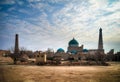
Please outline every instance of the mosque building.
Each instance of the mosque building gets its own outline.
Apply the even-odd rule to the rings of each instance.
[[[87,59],[85,58],[89,55],[97,55],[99,51],[100,54],[104,54],[103,43],[102,33],[102,29],[100,27],[99,32],[99,36],[98,45],[98,49],[91,49],[87,50],[89,49],[84,49],[84,45],[79,46],[79,42],[74,38],[68,42],[68,45],[67,52],[63,51],[65,50],[61,48],[59,48],[55,54],[55,55],[60,57],[61,55],[61,58],[65,59],[69,59],[69,57],[71,57],[75,59],[76,60],[80,60],[78,59],[82,60],[80,59]]]
[[[85,59],[85,55],[86,57],[85,52],[89,52],[88,51],[87,49],[83,49],[83,45],[79,46],[79,45],[78,41],[74,38],[68,42],[68,45],[67,52],[63,51],[65,50],[61,48],[59,48],[55,54],[55,57],[59,57],[60,58],[61,56],[61,59],[68,60],[69,58],[73,58],[75,60]]]
[[[69,41],[68,46],[69,44],[68,49],[68,51],[67,52],[72,54],[76,54],[82,52],[83,50],[83,45],[79,46],[79,44],[77,40],[73,38],[73,39]]]

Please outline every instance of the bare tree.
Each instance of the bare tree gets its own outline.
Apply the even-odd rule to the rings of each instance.
[[[14,53],[14,47],[12,47],[9,49],[11,53],[10,56],[13,60],[15,65],[16,63],[19,59],[21,55],[22,54],[26,54],[27,50],[28,51],[25,47],[21,47],[19,48],[20,52],[21,53]]]
[[[14,47],[10,47],[8,50],[12,53],[14,53]]]

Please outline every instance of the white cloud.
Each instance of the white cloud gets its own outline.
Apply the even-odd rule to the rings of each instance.
[[[42,1],[44,0],[26,0],[29,2],[35,2]]]
[[[89,0],[89,1],[91,4],[91,8],[97,10],[102,8],[106,8],[108,5],[108,0]]]
[[[24,1],[20,0],[16,2],[20,5],[23,5],[24,3]]]
[[[0,0],[0,4],[15,4],[15,0],[2,0],[1,2]]]
[[[118,0],[118,1],[113,3],[105,9],[111,12],[116,12],[118,9],[120,12],[120,6],[119,8],[120,2],[120,0]]]
[[[25,14],[26,15],[30,15],[31,13],[32,12],[24,9],[19,9],[18,12],[21,13]]]
[[[42,3],[45,1],[43,0],[36,0],[37,3],[33,3],[33,0],[29,0],[29,7],[33,10],[19,9],[18,11],[28,16],[30,15],[30,17],[24,18],[20,18],[17,14],[14,18],[14,22],[13,23],[13,19],[7,21],[9,25],[5,24],[12,29],[14,33],[19,33],[22,39],[23,45],[30,45],[29,47],[30,49],[32,45],[34,49],[46,49],[49,47],[57,48],[62,47],[65,49],[67,48],[68,44],[69,41],[74,37],[77,39],[80,45],[83,44],[85,45],[85,48],[97,48],[98,36],[98,30],[101,26],[103,28],[104,42],[106,43],[110,41],[114,43],[120,41],[120,37],[117,35],[120,35],[119,29],[120,23],[119,24],[120,18],[120,12],[119,14],[120,9],[119,6],[120,2],[115,2],[110,5],[109,4],[108,0],[74,0],[67,2],[68,1],[64,2],[63,0],[55,0],[49,1],[46,3]],[[64,3],[64,7],[59,8],[59,10],[55,10],[55,6],[49,4],[49,3],[59,4]]]
[[[116,27],[120,27],[118,25],[120,25],[119,21],[120,21],[119,15],[120,16],[120,14],[119,11],[115,11],[120,9],[118,5],[120,2],[117,2],[117,6],[114,5],[115,6],[109,7],[107,0],[99,0],[99,1],[96,1],[96,0],[90,0],[91,5],[88,5],[87,6],[82,4],[82,6],[80,4],[75,4],[72,2],[68,4],[66,4],[66,6],[58,12],[54,13],[53,17],[54,17],[54,20],[55,22],[54,22],[57,27],[65,29],[63,27],[68,28],[74,31],[77,34],[76,37],[79,39],[79,42],[80,40],[83,40],[83,41],[89,41],[89,42],[92,41],[95,42],[98,41],[98,29],[101,27],[103,28],[103,32],[106,32],[102,34],[105,34],[105,36],[104,36],[105,38],[104,38],[104,41],[108,41],[113,38],[115,39],[118,41],[119,39],[116,39],[119,38],[118,34],[119,34],[119,30],[120,30],[120,28],[116,28]],[[70,33],[69,36],[73,36],[71,35],[73,33],[70,30],[65,30],[68,31]],[[117,35],[115,36],[116,38],[113,37],[112,38],[109,38],[109,36],[111,36],[110,34],[112,34],[112,36]],[[112,11],[114,11],[114,12],[111,12],[109,9],[112,9]],[[109,32],[109,30],[110,28],[113,29]],[[112,30],[114,30],[115,32],[112,32]],[[112,26],[114,29],[111,28]],[[107,36],[109,39],[106,38]],[[109,32],[109,34],[106,33]],[[111,26],[110,24],[112,24]],[[113,42],[115,42],[112,40]],[[112,3],[115,4],[115,3]],[[108,15],[107,15],[108,12]],[[95,37],[97,37],[95,38]],[[108,10],[109,10],[109,11]],[[109,14],[110,13],[110,14]],[[106,15],[105,15],[106,14]],[[89,26],[88,26],[89,25]],[[116,29],[115,29],[116,28]],[[111,33],[112,32],[112,33]],[[109,35],[109,36],[108,35]],[[70,39],[70,38],[69,38]],[[79,38],[80,38],[80,39]],[[97,44],[96,45],[97,45]]]

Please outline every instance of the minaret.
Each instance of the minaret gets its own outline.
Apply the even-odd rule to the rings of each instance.
[[[102,29],[100,27],[99,32],[99,39],[98,46],[98,50],[103,50],[103,42],[102,33]]]
[[[15,37],[15,44],[14,53],[17,54],[19,53],[19,45],[18,34],[16,34]]]

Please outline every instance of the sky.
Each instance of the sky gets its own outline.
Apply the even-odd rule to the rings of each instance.
[[[79,46],[84,45],[84,49],[97,49],[98,47],[99,29],[102,28],[103,35],[103,39],[105,52],[107,52],[111,49],[115,49],[115,52],[120,51],[120,0],[0,0],[0,49],[9,49],[14,46],[15,40],[15,34],[19,34],[19,47],[25,47],[26,49],[35,51],[36,50],[40,50],[44,51],[48,49],[48,48],[52,48],[55,52],[58,48],[62,48],[66,51],[68,46],[68,42],[73,39],[73,37],[79,42]]]

